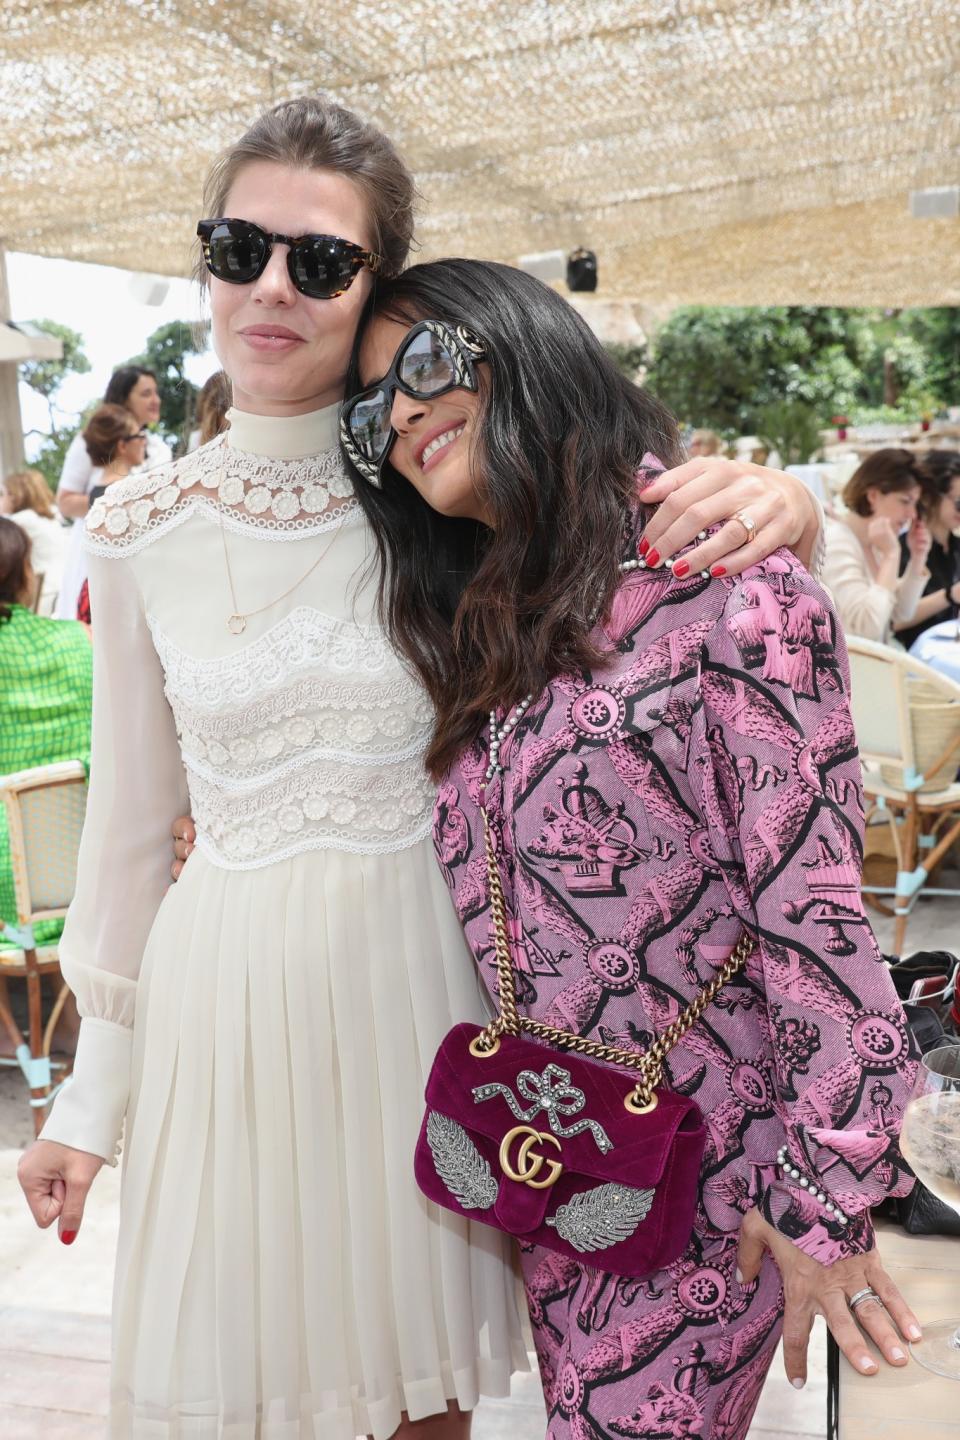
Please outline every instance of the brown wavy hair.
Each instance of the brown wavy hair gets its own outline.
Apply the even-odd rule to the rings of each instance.
[[[304,96],[284,102],[263,113],[237,142],[225,149],[211,166],[202,192],[205,217],[222,218],[231,187],[246,164],[265,161],[303,170],[326,170],[352,180],[366,200],[373,249],[383,257],[383,274],[396,274],[406,262],[413,237],[416,191],[411,173],[390,140],[382,131],[350,110],[320,96]],[[198,243],[193,275],[204,286],[208,277]]]
[[[894,493],[923,485],[916,455],[912,452],[903,448],[889,447],[878,450],[866,458],[847,482],[842,493],[843,500],[848,509],[861,516],[870,516],[872,512],[866,491],[875,487],[882,494]]]
[[[375,314],[409,325],[425,318],[468,327],[485,343],[475,464],[493,520],[492,531],[478,522],[441,516],[387,463],[379,491],[355,474],[357,495],[372,524],[381,560],[380,613],[396,648],[419,674],[436,708],[436,724],[425,762],[434,778],[443,775],[483,728],[492,707],[511,704],[561,673],[590,667],[601,659],[591,637],[597,614],[608,606],[618,582],[638,464],[649,451],[670,467],[683,459],[676,421],[656,399],[624,378],[584,321],[560,295],[522,271],[495,263],[456,259],[415,266],[392,280],[379,282],[363,313],[347,383],[347,395],[360,388],[359,357],[363,330]]]
[[[83,438],[92,463],[96,466],[107,466],[113,458],[120,443],[136,433],[136,423],[130,411],[121,405],[104,403],[93,412],[83,431]]]

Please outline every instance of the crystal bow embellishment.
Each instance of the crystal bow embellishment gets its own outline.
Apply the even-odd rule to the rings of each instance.
[[[554,1135],[567,1138],[589,1131],[603,1155],[614,1149],[613,1144],[600,1124],[593,1119],[582,1118],[569,1125],[564,1125],[564,1117],[579,1115],[586,1103],[585,1092],[571,1084],[571,1072],[551,1062],[540,1074],[531,1070],[521,1071],[516,1080],[517,1091],[524,1100],[532,1102],[526,1110],[508,1086],[500,1082],[484,1084],[473,1089],[474,1103],[481,1103],[497,1095],[502,1095],[514,1116],[527,1124],[542,1111],[546,1114],[549,1126]]]

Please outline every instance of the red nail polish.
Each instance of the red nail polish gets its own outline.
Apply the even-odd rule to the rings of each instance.
[[[673,572],[676,578],[682,578],[688,574],[690,568],[689,563],[685,560],[678,560],[673,566]]]
[[[645,557],[649,568],[654,568],[659,564],[660,558],[659,552],[655,549],[649,549],[649,550]]]
[[[78,1232],[74,1230],[75,1231],[63,1231],[60,1236],[62,1243],[66,1245],[71,1245],[74,1241]]]
[[[710,573],[713,578],[718,578],[726,574],[726,570],[724,566],[720,564],[716,564],[711,567]]]
[[[642,537],[639,543],[639,552],[641,557],[645,557],[650,547],[649,542],[646,537]]]

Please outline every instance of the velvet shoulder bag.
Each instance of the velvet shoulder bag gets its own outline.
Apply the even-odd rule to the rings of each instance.
[[[463,1022],[447,1034],[433,1063],[426,1089],[426,1111],[415,1154],[415,1175],[422,1192],[439,1205],[595,1267],[640,1279],[678,1258],[690,1241],[696,1213],[700,1166],[706,1139],[702,1114],[693,1100],[666,1089],[662,1077],[663,1059],[697,1021],[716,994],[743,966],[754,945],[746,932],[711,981],[643,1054],[621,1050],[519,1014],[508,937],[505,901],[485,804],[482,813],[499,993],[499,1015],[485,1028]]]

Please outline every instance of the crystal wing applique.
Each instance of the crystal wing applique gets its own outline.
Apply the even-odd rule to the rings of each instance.
[[[654,1188],[640,1189],[611,1182],[574,1196],[569,1202],[559,1206],[554,1216],[546,1222],[555,1229],[560,1237],[581,1253],[605,1249],[630,1238],[649,1212],[654,1198]]]
[[[456,1121],[437,1112],[430,1112],[427,1123],[427,1138],[437,1172],[449,1191],[465,1209],[487,1209],[495,1202],[498,1192],[498,1185],[489,1165],[471,1140],[466,1130]]]

